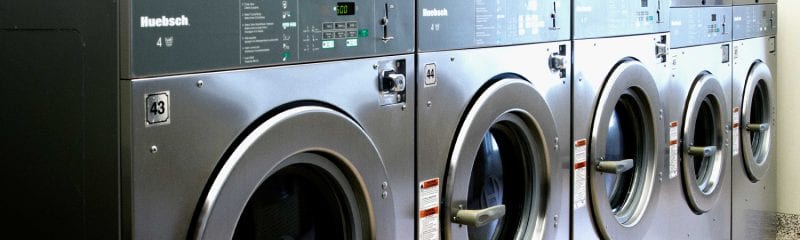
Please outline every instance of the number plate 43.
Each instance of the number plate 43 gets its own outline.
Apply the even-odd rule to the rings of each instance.
[[[164,91],[145,95],[146,125],[147,126],[165,125],[170,123],[170,110],[169,91]]]

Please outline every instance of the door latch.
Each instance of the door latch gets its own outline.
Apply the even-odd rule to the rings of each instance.
[[[667,44],[667,37],[666,35],[662,35],[660,40],[656,43],[655,50],[655,54],[660,63],[665,63],[667,60],[668,49]]]
[[[551,71],[558,72],[561,79],[566,77],[567,64],[566,53],[566,45],[559,45],[559,51],[551,54],[549,58],[549,63]]]
[[[386,92],[399,93],[405,91],[406,85],[406,79],[404,74],[396,72],[395,70],[385,70],[381,72],[382,84],[382,90]]]
[[[480,227],[485,225],[491,222],[502,218],[506,213],[506,209],[505,205],[498,205],[487,208],[478,210],[458,210],[452,220],[453,223],[464,225],[471,227]]]
[[[407,85],[405,60],[400,60],[384,61],[379,64],[380,67],[378,77],[378,83],[380,95],[380,106],[402,103],[406,101],[406,92]]]
[[[707,146],[705,147],[691,146],[687,151],[689,155],[691,155],[695,157],[711,157],[718,151],[716,146]]]
[[[630,170],[634,167],[634,159],[623,159],[625,160],[610,161],[600,160],[596,165],[596,169],[601,172],[606,173],[615,174],[619,174],[624,173]]]

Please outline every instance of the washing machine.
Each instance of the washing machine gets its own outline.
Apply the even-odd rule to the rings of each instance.
[[[573,36],[573,61],[574,67],[572,105],[572,194],[572,239],[651,239],[666,236],[662,228],[654,223],[659,216],[659,200],[662,183],[668,180],[666,164],[667,150],[665,98],[669,80],[669,1],[649,0],[645,1],[619,0],[606,1],[576,0],[573,4],[574,25]]]
[[[414,229],[414,118],[415,112],[413,2],[405,1],[221,1],[215,2],[134,0],[119,2],[119,17],[115,1],[68,1],[78,7],[26,2],[3,2],[0,7],[12,11],[2,17],[3,63],[2,79],[27,79],[3,88],[4,95],[32,101],[31,108],[18,108],[18,116],[34,121],[3,118],[2,123],[16,126],[4,139],[20,152],[2,157],[21,161],[7,165],[3,185],[13,199],[4,200],[5,216],[14,217],[10,235],[36,234],[60,238],[135,239],[412,239]]]
[[[418,0],[418,15],[417,93],[417,233],[417,239],[564,239],[569,237],[569,152],[570,86],[569,1],[500,1]]]
[[[777,210],[776,188],[777,184],[776,157],[776,134],[777,54],[776,44],[777,24],[777,6],[774,1],[755,1],[757,5],[750,1],[745,5],[737,5],[745,1],[734,1],[733,14],[733,35],[732,52],[733,56],[732,113],[733,117],[732,172],[732,239],[754,239],[775,238],[777,230],[777,220],[775,214]]]
[[[661,206],[670,210],[662,213],[660,226],[668,226],[672,236],[695,239],[730,239],[731,199],[730,109],[731,70],[732,64],[730,56],[732,16],[730,1],[720,1],[700,6],[688,4],[679,6],[674,0],[670,14],[671,36],[670,90],[667,96],[669,136],[669,180],[662,183]]]

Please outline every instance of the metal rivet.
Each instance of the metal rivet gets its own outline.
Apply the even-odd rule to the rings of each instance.
[[[154,154],[158,152],[158,147],[155,145],[153,145],[152,147],[151,145],[150,152]]]
[[[558,223],[559,215],[554,215],[554,228],[557,228],[558,227]]]
[[[384,190],[388,188],[388,182],[383,182],[381,186]]]
[[[401,107],[401,110],[404,111],[407,109],[407,105],[405,104],[404,103]]]
[[[456,59],[453,57],[451,57],[450,60],[452,62]]]
[[[374,64],[373,67],[373,69],[377,69],[378,68],[378,64]]]
[[[432,102],[430,101],[429,101],[426,103],[427,107],[431,107],[432,106]]]
[[[202,88],[204,84],[205,83],[201,80],[199,80],[196,82],[196,85],[198,88]]]
[[[385,199],[388,197],[388,192],[384,191],[384,193],[383,191],[381,196],[384,200]]]
[[[557,137],[555,137],[554,142],[554,149],[557,150],[559,149],[559,138]]]

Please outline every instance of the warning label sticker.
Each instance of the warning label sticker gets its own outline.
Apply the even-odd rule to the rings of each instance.
[[[739,154],[740,142],[740,117],[741,117],[739,113],[740,109],[738,107],[733,109],[733,113],[732,134],[732,155],[735,155]]]
[[[678,149],[679,145],[678,132],[678,121],[674,121],[670,123],[669,140],[669,179],[672,179],[678,176]]]
[[[418,211],[419,215],[418,230],[419,228],[418,237],[419,240],[439,240],[439,207],[440,197],[439,188],[440,182],[439,178],[434,178],[420,182],[419,187]]]
[[[575,141],[574,159],[573,190],[574,188],[573,203],[573,209],[579,209],[585,207],[587,198],[586,193],[587,189],[587,168],[586,170],[587,162],[587,139],[582,139]]]

